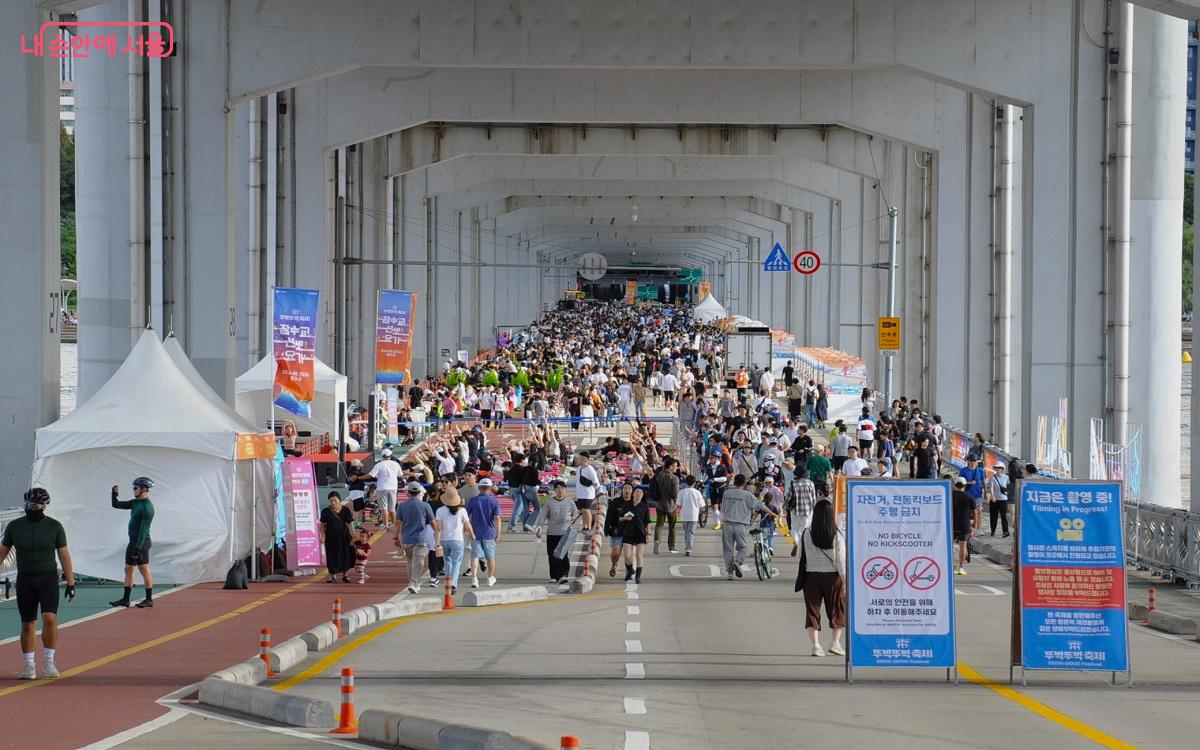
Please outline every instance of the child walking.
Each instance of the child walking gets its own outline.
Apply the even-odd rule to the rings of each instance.
[[[359,528],[353,544],[353,550],[355,557],[356,567],[359,577],[359,583],[363,585],[369,576],[365,572],[368,558],[372,547],[369,541],[369,532],[364,528]]]

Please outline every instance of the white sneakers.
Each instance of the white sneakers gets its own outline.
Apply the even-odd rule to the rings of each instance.
[[[812,656],[817,657],[822,657],[826,655],[824,649],[818,644],[813,647],[812,652]]]
[[[35,680],[37,677],[34,663],[30,662],[26,662],[19,676],[19,680]]]
[[[60,674],[53,660],[45,660],[43,663],[43,673],[46,678],[58,678]]]
[[[489,576],[487,580],[487,585],[492,588],[495,584],[497,580],[495,576]]]
[[[962,576],[967,574],[964,568],[960,566],[960,567],[956,568],[955,572],[955,576],[956,575]]]
[[[411,593],[416,594],[420,592],[420,585],[415,583],[410,583],[408,587],[407,586],[407,591]]]
[[[479,581],[477,577],[472,577],[470,585],[471,588],[479,588],[480,586]]]
[[[829,653],[840,656],[844,656],[846,652],[842,645],[835,643],[829,649]]]

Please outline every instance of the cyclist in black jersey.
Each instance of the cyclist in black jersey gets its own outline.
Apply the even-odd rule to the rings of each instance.
[[[32,488],[24,494],[24,516],[8,523],[0,540],[0,564],[6,559],[12,550],[16,550],[18,609],[21,621],[20,641],[24,664],[20,680],[36,680],[35,653],[37,616],[40,609],[42,615],[43,673],[48,678],[58,678],[59,672],[55,664],[55,652],[57,641],[57,614],[59,601],[57,556],[66,581],[65,599],[72,601],[75,595],[75,580],[64,528],[58,520],[45,516],[45,510],[50,501],[49,493],[44,488]]]

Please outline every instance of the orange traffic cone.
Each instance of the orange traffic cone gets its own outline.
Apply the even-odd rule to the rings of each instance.
[[[443,601],[443,610],[449,610],[454,609],[452,587],[448,576],[446,576],[446,580]]]
[[[355,713],[354,696],[355,689],[354,684],[354,668],[341,668],[341,705],[338,726],[330,733],[341,734],[356,734],[358,730],[358,724]]]
[[[574,736],[562,736],[560,742],[560,750],[578,750],[581,746],[579,738]]]
[[[337,638],[339,639],[343,637],[342,625],[342,604],[340,598],[335,598],[333,608],[332,622],[335,628]]]

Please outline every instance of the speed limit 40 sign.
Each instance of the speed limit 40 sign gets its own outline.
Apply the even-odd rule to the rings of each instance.
[[[815,273],[821,267],[821,261],[819,255],[815,252],[810,250],[797,253],[793,259],[793,269],[801,274],[808,275]]]

